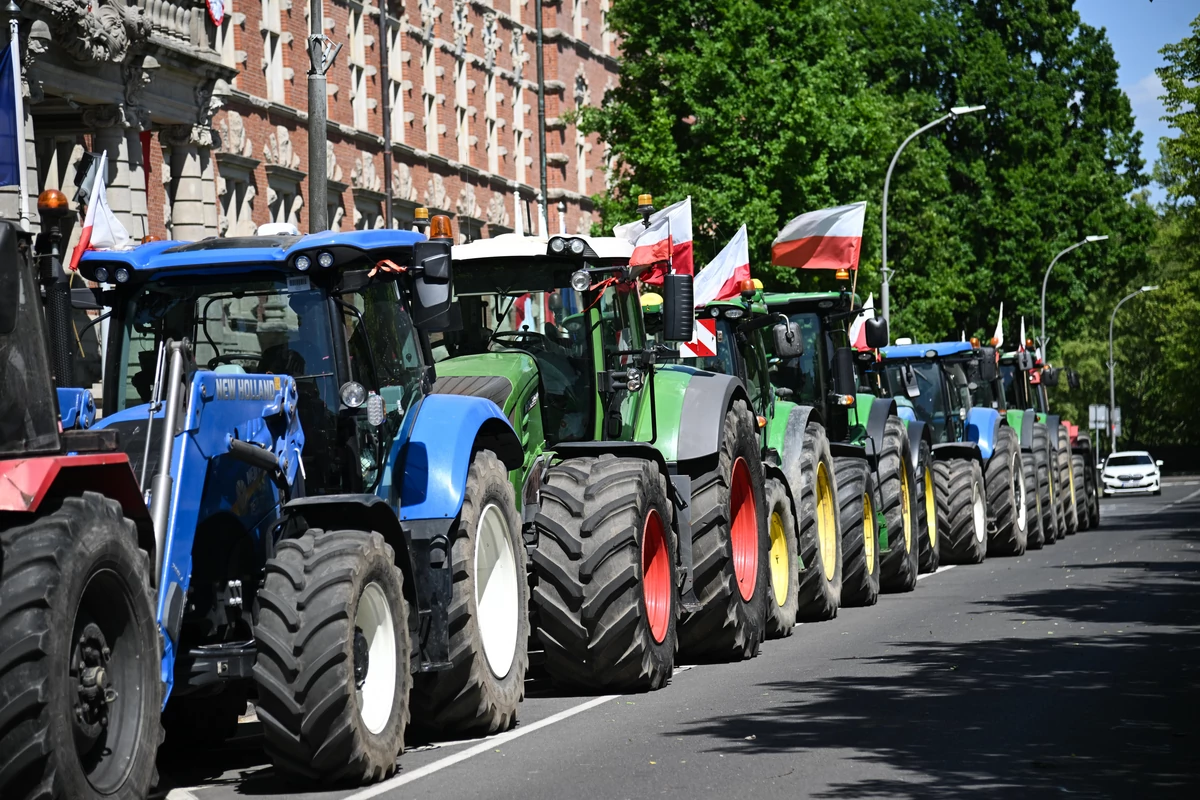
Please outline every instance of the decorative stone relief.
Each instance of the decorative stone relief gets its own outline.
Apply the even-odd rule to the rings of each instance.
[[[368,153],[362,153],[356,161],[351,174],[351,185],[357,188],[373,191],[380,191],[381,185],[381,180],[377,174],[373,157]]]
[[[498,32],[496,12],[487,12],[484,16],[484,25],[482,33],[482,42],[484,47],[486,70],[491,71],[495,66],[496,55],[502,45]]]
[[[443,176],[435,174],[429,179],[425,195],[425,203],[427,207],[438,209],[449,209],[450,200],[445,189]]]
[[[510,216],[507,209],[507,202],[505,196],[499,192],[494,192],[488,204],[486,215],[486,220],[489,224],[507,228],[511,227],[510,222]]]
[[[591,95],[586,76],[581,66],[575,77],[575,82],[574,97],[577,107],[591,106]]]
[[[93,2],[86,0],[50,0],[51,25],[57,42],[68,55],[79,62],[120,62],[125,59],[131,45],[148,39],[152,28],[142,8],[132,5],[118,4],[112,0]]]
[[[343,173],[341,168],[337,163],[335,148],[332,142],[326,141],[327,159],[327,171],[328,179],[341,184],[343,177]]]
[[[160,138],[168,144],[175,146],[213,147],[213,129],[206,126],[184,124],[164,127],[160,132]]]
[[[82,119],[85,125],[94,129],[117,127],[142,130],[149,128],[150,123],[148,110],[141,108],[134,108],[121,103],[108,105],[93,105],[84,107],[82,114]]]
[[[227,92],[229,86],[223,81],[207,80],[197,85],[194,89],[194,99],[199,124],[207,126],[211,124],[211,120],[215,114],[224,104],[222,97],[218,94],[218,85]]]
[[[513,65],[513,69],[518,83],[521,79],[523,68],[530,58],[529,54],[525,51],[524,34],[520,29],[514,30],[512,42],[510,49]]]
[[[478,203],[476,198],[475,187],[470,184],[464,184],[459,194],[455,209],[458,215],[478,219],[483,216],[483,212]]]
[[[417,202],[418,193],[413,180],[411,168],[407,164],[401,163],[396,165],[393,171],[393,181],[392,188],[394,197],[411,202]]]
[[[433,33],[433,28],[436,22],[437,18],[441,16],[442,10],[437,5],[437,0],[420,0],[419,4],[419,8],[422,30],[425,37],[432,37]]]
[[[246,131],[242,116],[238,112],[230,110],[226,112],[224,119],[217,125],[221,141],[221,150],[224,152],[249,158],[253,158],[253,146]]]
[[[292,169],[299,169],[300,163],[300,156],[294,152],[289,133],[285,126],[277,126],[276,132],[269,135],[268,141],[264,146],[263,160],[268,164],[277,165]]]
[[[152,81],[153,73],[160,66],[157,60],[153,56],[147,55],[139,57],[136,56],[123,63],[121,69],[125,87],[124,91],[126,103],[130,106],[140,106],[144,91]]]
[[[454,0],[452,15],[452,26],[454,37],[454,47],[457,55],[461,58],[464,53],[467,39],[474,28],[469,19],[469,5],[467,0]]]

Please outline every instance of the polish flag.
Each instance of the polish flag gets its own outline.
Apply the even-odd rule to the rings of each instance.
[[[514,330],[531,329],[536,329],[536,321],[534,318],[532,295],[527,293],[518,298],[515,309]]]
[[[791,220],[778,235],[772,246],[772,265],[809,269],[858,269],[866,202],[859,203],[806,213]]]
[[[732,239],[720,252],[696,277],[694,283],[695,306],[699,307],[715,300],[720,300],[736,297],[740,291],[740,283],[750,278],[747,229],[744,223]]]
[[[1020,330],[1020,338],[1017,344],[1018,351],[1024,351],[1025,349],[1026,335],[1024,319],[1022,315]]]
[[[1003,346],[1003,302],[1001,302],[999,310],[998,319],[994,333],[993,338],[995,341],[994,345],[998,350]]]
[[[85,251],[93,249],[121,249],[131,246],[132,240],[125,228],[115,216],[108,205],[105,187],[107,172],[107,152],[102,152],[99,162],[79,241],[72,254],[69,268],[74,271],[78,269],[80,258]]]
[[[692,211],[690,196],[650,215],[648,227],[641,220],[613,227],[614,235],[632,243],[634,247],[629,266],[658,265],[642,278],[644,284],[661,285],[666,271],[665,263],[670,257],[675,273],[693,275]]]
[[[870,349],[866,343],[865,322],[874,317],[873,293],[871,294],[852,323],[849,330],[849,339],[852,347],[860,351],[865,351]]]

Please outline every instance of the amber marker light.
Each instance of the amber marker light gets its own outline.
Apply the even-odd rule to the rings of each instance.
[[[69,202],[65,194],[56,189],[49,189],[40,193],[37,200],[37,209],[40,214],[56,215],[62,215],[69,212]]]
[[[970,342],[974,349],[980,349],[980,339],[977,337],[971,337]]]
[[[835,278],[840,281],[846,281],[850,279],[850,273],[848,269],[842,268],[837,270],[835,274]]]
[[[453,232],[450,218],[445,215],[435,215],[430,219],[429,239],[453,239]]]

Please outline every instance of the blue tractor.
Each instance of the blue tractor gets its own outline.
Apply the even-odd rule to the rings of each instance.
[[[506,417],[486,398],[430,394],[434,377],[426,333],[452,325],[449,220],[435,221],[436,237],[391,230],[148,243],[127,252],[88,252],[79,266],[82,277],[103,285],[96,300],[109,310],[102,416],[91,431],[118,441],[135,477],[133,500],[106,508],[115,537],[134,530],[145,566],[133,563],[92,596],[45,595],[50,608],[76,624],[67,647],[42,652],[50,692],[77,695],[73,713],[47,717],[25,733],[54,743],[18,782],[0,786],[1,796],[108,797],[141,797],[147,792],[159,737],[159,708],[168,743],[213,744],[232,734],[249,698],[256,704],[268,754],[280,775],[294,780],[355,784],[379,780],[393,772],[410,718],[433,731],[490,732],[512,726],[523,689],[528,631],[524,546],[507,470],[522,464],[522,448]],[[146,670],[144,654],[161,650],[161,669]],[[6,686],[0,664],[0,695],[10,699],[20,687]],[[70,406],[86,416],[87,399]]]
[[[882,390],[896,400],[900,414],[921,427],[920,436],[929,438],[934,462],[934,484],[939,530],[939,560],[943,563],[980,563],[990,554],[1020,555],[1026,548],[1027,503],[1024,473],[1018,439],[994,400],[997,375],[995,352],[968,342],[943,342],[928,344],[900,344],[881,349],[881,360],[870,368]]]

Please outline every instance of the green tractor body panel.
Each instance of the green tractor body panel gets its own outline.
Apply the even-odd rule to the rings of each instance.
[[[767,415],[767,424],[764,434],[765,449],[777,452],[784,461],[790,458],[798,458],[800,454],[787,452],[786,439],[788,421],[795,409],[801,409],[799,405],[790,401],[776,399],[772,405],[771,413]]]
[[[678,460],[678,438],[682,427],[684,399],[695,372],[692,368],[680,365],[662,365],[655,368],[654,381],[655,415],[651,414],[650,403],[643,403],[637,418],[635,440],[643,442],[651,442],[669,464]],[[653,437],[657,426],[657,438]]]
[[[1027,446],[1029,443],[1022,441],[1021,438],[1024,416],[1028,412],[1020,409],[1008,409],[1005,414],[1008,424],[1017,434],[1019,444]]]

